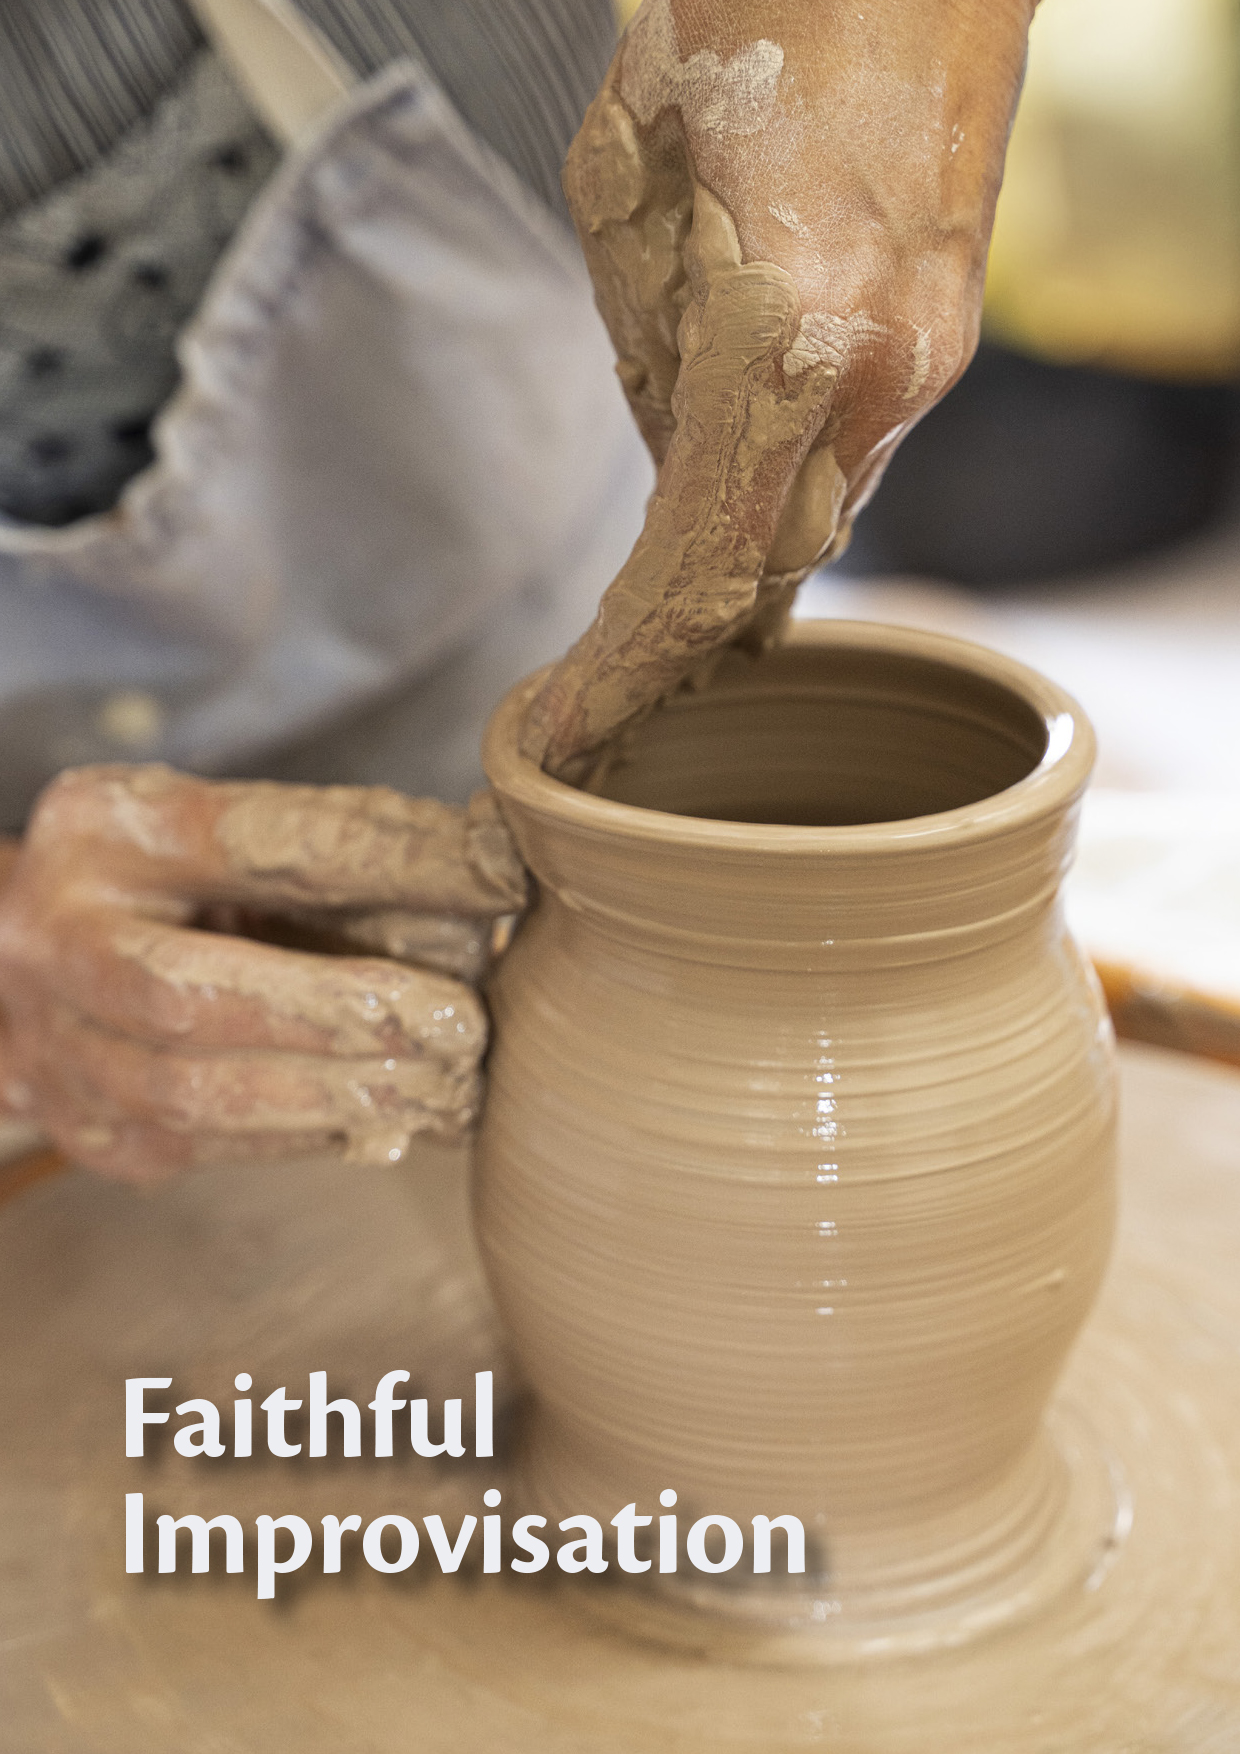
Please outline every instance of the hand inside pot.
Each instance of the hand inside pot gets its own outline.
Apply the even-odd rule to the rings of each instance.
[[[640,540],[604,598],[596,622],[554,671],[532,710],[524,751],[563,778],[583,772],[582,758],[737,637],[760,640],[782,619],[801,577],[840,548],[900,439],[960,375],[976,347],[986,254],[1034,0],[667,0],[647,0],[628,31],[570,153],[564,182],[628,399],[660,471]]]
[[[526,878],[488,793],[460,808],[379,789],[205,782],[159,766],[70,770],[45,792],[0,891],[0,1111],[38,1122],[74,1161],[131,1180],[151,1179],[192,1163],[335,1150],[357,1161],[397,1161],[414,1134],[456,1138],[476,1117],[487,1022],[471,983],[487,964],[494,920],[523,906]]]

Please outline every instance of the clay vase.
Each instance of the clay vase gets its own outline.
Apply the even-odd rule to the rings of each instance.
[[[515,688],[496,712],[485,743],[485,767],[539,890],[491,992],[496,1032],[476,1172],[476,1223],[492,1289],[536,1403],[525,1456],[527,1488],[547,1515],[660,1513],[660,1491],[675,1491],[679,1518],[797,1515],[810,1538],[805,1576],[750,1576],[651,1578],[729,1612],[883,1640],[902,1625],[956,1633],[1003,1617],[1089,1557],[1104,1533],[1105,1505],[1083,1505],[1088,1437],[1044,1418],[1052,1388],[1103,1275],[1113,1228],[1113,1043],[1097,984],[1065,928],[1058,894],[1095,745],[1072,699],[1027,667],[963,642],[905,629],[830,621],[801,626],[760,660],[730,653],[706,689],[679,694],[630,734],[590,792],[556,782],[519,754],[520,724],[539,678]]]

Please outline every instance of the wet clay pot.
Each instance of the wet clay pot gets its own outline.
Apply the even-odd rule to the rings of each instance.
[[[652,1579],[741,1614],[858,1629],[993,1621],[1089,1557],[1106,1509],[1082,1504],[1082,1440],[1044,1418],[1052,1388],[1105,1269],[1113,1222],[1112,1047],[1098,988],[1064,925],[1058,894],[1093,753],[1092,732],[1072,699],[1029,669],[972,645],[910,630],[829,621],[799,626],[786,644],[758,660],[731,654],[705,690],[679,695],[632,733],[589,793],[555,782],[518,754],[519,728],[538,679],[511,692],[489,727],[485,765],[539,891],[492,990],[496,1033],[477,1167],[476,1220],[493,1290],[536,1401],[526,1457],[528,1491],[547,1515],[660,1513],[659,1492],[674,1489],[680,1518],[796,1514],[810,1538],[805,1577],[769,1577]]]

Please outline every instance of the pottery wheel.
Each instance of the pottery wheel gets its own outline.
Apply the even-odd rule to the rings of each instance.
[[[582,1610],[583,1586],[537,1577],[442,1577],[423,1563],[389,1578],[356,1566],[325,1578],[311,1568],[278,1581],[276,1603],[257,1602],[252,1567],[242,1576],[125,1576],[122,1495],[141,1489],[151,1511],[234,1513],[252,1535],[254,1515],[481,1513],[482,1490],[505,1483],[502,1463],[123,1459],[123,1378],[170,1374],[176,1391],[230,1405],[234,1372],[304,1395],[308,1370],[326,1369],[331,1394],[369,1400],[381,1372],[404,1367],[429,1397],[468,1393],[474,1369],[504,1365],[470,1243],[462,1158],[428,1148],[411,1168],[360,1171],[312,1165],[208,1172],[145,1195],[75,1173],[33,1183],[0,1207],[3,1445],[0,1475],[0,1724],[10,1754],[330,1753],[697,1754],[820,1747],[855,1754],[1237,1754],[1240,1733],[1240,1075],[1150,1050],[1123,1051],[1124,1209],[1120,1243],[1102,1300],[1069,1364],[1055,1415],[1106,1455],[1127,1511],[1096,1567],[1026,1619],[952,1649],[821,1667],[767,1668],[625,1638]]]

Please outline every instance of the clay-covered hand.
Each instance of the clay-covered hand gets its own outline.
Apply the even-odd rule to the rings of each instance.
[[[489,794],[479,794],[467,808],[407,798],[389,789],[205,782],[151,766],[76,769],[60,777],[42,797],[0,896],[0,1110],[38,1121],[77,1162],[130,1179],[146,1179],[191,1163],[336,1149],[356,1161],[396,1161],[414,1133],[456,1137],[476,1116],[487,1027],[483,1006],[469,984],[486,964],[494,920],[523,906],[525,875]]]
[[[595,624],[556,668],[531,710],[525,752],[571,778],[582,756],[688,676],[702,659],[739,635],[758,642],[782,620],[797,585],[814,564],[838,551],[902,435],[957,378],[976,347],[986,252],[1034,0],[645,0],[571,149],[564,182],[627,396],[660,471],[641,538],[604,598]]]

